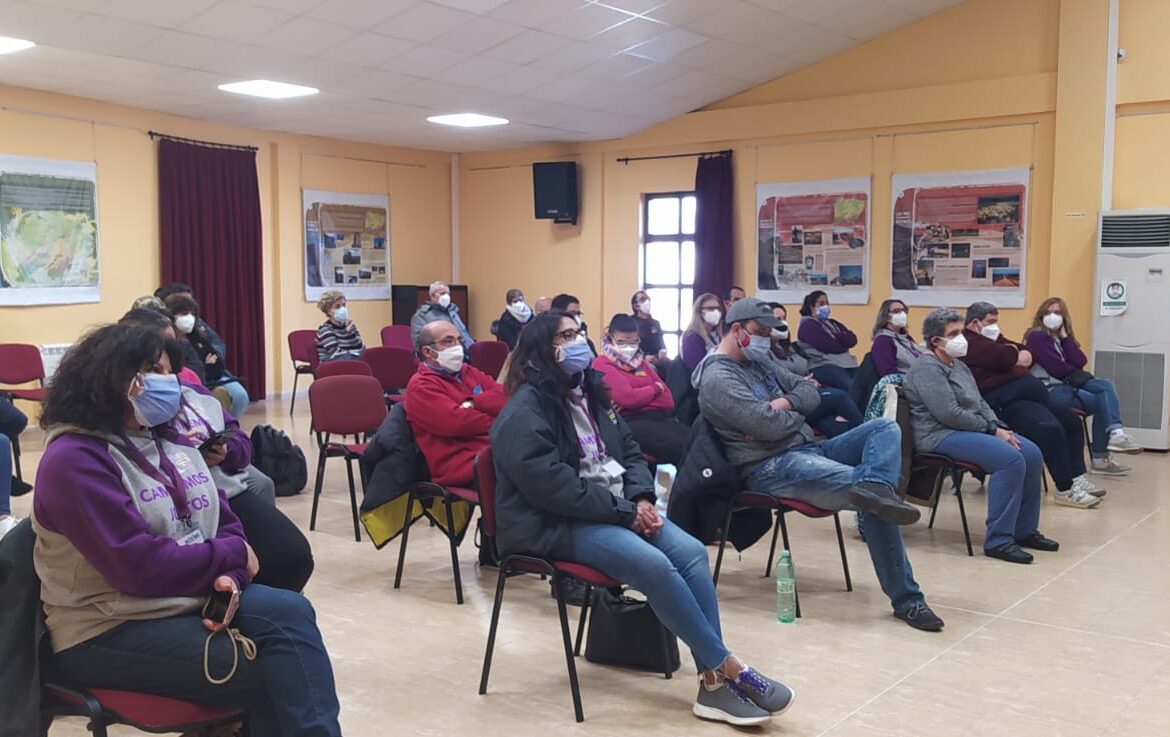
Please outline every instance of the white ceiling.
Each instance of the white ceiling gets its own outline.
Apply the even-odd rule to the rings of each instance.
[[[0,0],[0,34],[37,41],[36,49],[0,57],[0,83],[71,94],[223,123],[362,141],[454,151],[479,150],[545,142],[617,138],[719,100],[859,44],[962,1],[953,0],[246,0]],[[321,95],[274,102],[217,91],[219,83],[264,78],[319,87]],[[424,122],[428,115],[468,111],[509,117],[512,125],[480,130],[451,129]]]

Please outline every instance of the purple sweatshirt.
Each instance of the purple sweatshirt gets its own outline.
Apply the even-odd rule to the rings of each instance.
[[[889,331],[884,331],[874,337],[871,349],[871,354],[873,365],[878,377],[904,373],[909,370],[908,363],[922,355],[920,350],[914,343],[907,333],[903,333],[897,337]],[[903,353],[903,364],[899,367],[899,347]],[[899,338],[904,339],[900,347]]]
[[[801,319],[798,330],[798,340],[824,354],[837,354],[846,353],[858,343],[856,335],[841,323],[831,318],[825,321],[806,317]]]
[[[682,338],[680,353],[684,364],[689,371],[693,371],[696,367],[708,353],[708,346],[703,336],[698,333],[691,331],[687,331]]]
[[[1050,375],[1056,379],[1063,380],[1075,371],[1082,370],[1087,363],[1087,358],[1073,337],[1066,337],[1058,340],[1053,336],[1044,330],[1033,330],[1025,337],[1025,345],[1033,355],[1033,360]]]
[[[228,474],[234,474],[244,470],[251,463],[252,449],[249,437],[241,432],[239,422],[225,409],[221,407],[224,430],[234,431],[234,435],[226,443],[226,455],[219,467]],[[195,422],[187,433],[192,444],[197,447],[210,436],[202,423]],[[201,385],[181,380],[182,386],[204,396],[214,398],[214,395]],[[183,430],[178,417],[172,424],[177,432]]]

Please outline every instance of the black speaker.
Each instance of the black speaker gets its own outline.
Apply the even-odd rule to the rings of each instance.
[[[564,162],[542,162],[532,164],[533,174],[535,215],[536,219],[551,219],[558,223],[577,224],[578,214],[577,163],[570,161]]]

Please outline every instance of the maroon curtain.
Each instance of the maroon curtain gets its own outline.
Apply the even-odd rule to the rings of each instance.
[[[734,209],[732,160],[729,152],[700,158],[696,169],[695,188],[697,202],[695,247],[696,251],[694,295],[708,292],[722,296],[733,283],[734,256],[733,223]]]
[[[255,151],[188,144],[163,138],[160,142],[158,161],[161,268],[162,283],[180,281],[192,286],[204,320],[221,335],[227,346],[226,367],[242,379],[252,398],[263,398],[266,393],[266,372],[263,305],[261,214]]]

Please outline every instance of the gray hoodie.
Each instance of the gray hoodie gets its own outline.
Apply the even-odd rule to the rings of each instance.
[[[804,419],[820,405],[820,395],[812,384],[774,362],[739,361],[723,354],[709,354],[696,368],[691,382],[699,389],[699,404],[702,415],[715,429],[723,442],[729,461],[746,467],[790,448],[812,442],[813,434]],[[783,411],[772,408],[769,402],[780,397],[786,398],[793,406],[793,410]]]

